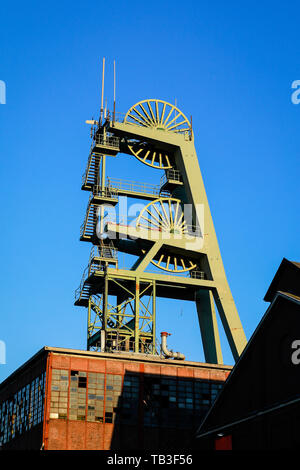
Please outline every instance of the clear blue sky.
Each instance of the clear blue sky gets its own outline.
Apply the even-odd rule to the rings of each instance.
[[[79,227],[83,220],[88,195],[80,190],[81,176],[85,168],[90,143],[88,126],[84,122],[99,110],[101,88],[100,82],[102,56],[107,60],[106,95],[111,103],[113,59],[117,64],[117,111],[126,112],[131,105],[144,98],[158,98],[173,102],[176,97],[179,108],[188,116],[192,114],[198,156],[228,278],[246,334],[249,339],[267,306],[262,299],[282,257],[300,261],[299,242],[299,194],[300,106],[291,103],[291,83],[300,78],[300,7],[296,2],[152,1],[77,2],[55,1],[6,2],[1,7],[0,52],[0,77],[7,85],[7,104],[0,106],[1,198],[1,296],[0,339],[6,343],[7,365],[0,365],[0,381],[45,345],[86,349],[86,310],[73,305],[74,293],[88,260],[89,245],[79,242]],[[172,333],[169,342],[173,349],[184,352],[189,360],[203,360],[194,304],[162,302],[158,315],[158,332],[164,329]],[[109,165],[108,175],[132,178],[132,163],[125,157]],[[145,166],[137,163],[134,179],[157,182],[161,174],[155,170],[145,173]],[[224,341],[225,362],[233,363],[230,353]]]

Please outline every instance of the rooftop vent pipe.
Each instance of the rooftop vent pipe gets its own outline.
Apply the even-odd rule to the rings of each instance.
[[[168,350],[167,345],[167,336],[168,336],[172,335],[166,332],[161,332],[161,345],[162,351],[165,357],[167,357],[181,360],[185,360],[185,356],[181,353],[177,352],[173,352],[172,350]]]
[[[105,352],[105,330],[101,330],[100,333],[100,350],[101,352]]]

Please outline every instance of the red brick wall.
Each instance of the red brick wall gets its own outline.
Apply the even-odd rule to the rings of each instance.
[[[122,449],[131,448],[140,448],[140,437],[138,427],[127,426],[125,430],[123,425],[118,433],[114,433],[114,425],[109,423],[103,423],[65,420],[61,419],[49,419],[49,415],[51,372],[52,368],[59,369],[77,370],[89,372],[102,372],[123,375],[130,372],[160,375],[171,377],[201,378],[205,380],[225,381],[229,374],[228,370],[213,369],[152,363],[133,362],[117,359],[113,360],[102,358],[87,358],[68,355],[61,355],[50,353],[48,376],[48,395],[46,399],[45,415],[44,438],[45,449],[54,450],[79,450],[84,449],[107,450],[111,448],[113,435],[114,434],[114,447]],[[168,444],[166,440],[178,439],[178,429],[167,429],[147,428],[147,442],[152,447],[162,447],[162,441]],[[180,432],[182,438],[186,431]],[[188,433],[185,439],[189,439]]]

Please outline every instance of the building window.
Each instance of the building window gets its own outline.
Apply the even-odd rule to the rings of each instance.
[[[66,419],[67,417],[68,396],[69,382],[69,374],[68,370],[52,369],[51,393],[50,412],[50,418],[57,418]]]
[[[14,438],[21,435],[43,421],[44,402],[45,392],[45,373],[42,373],[31,382],[20,389],[10,398],[0,404],[0,447],[2,446]]]
[[[73,420],[85,420],[89,422],[107,423],[111,423],[115,422],[117,412],[122,388],[122,376],[111,374],[97,373],[71,370],[70,374],[66,371],[57,369],[53,369],[52,373],[50,418],[68,419]]]
[[[106,377],[105,412],[105,423],[114,423],[116,419],[117,413],[119,406],[120,397],[122,392],[122,376],[118,375],[111,374],[107,374]]]
[[[141,410],[145,426],[154,427],[190,428],[198,425],[214,401],[220,390],[223,386],[223,382],[215,382],[198,379],[171,378],[149,375],[127,374],[123,377],[115,374],[53,369],[52,373],[50,418],[77,420],[85,420],[89,422],[108,423],[115,423],[118,416],[121,424],[137,424]],[[140,381],[143,381],[143,388],[140,387]]]
[[[123,388],[121,396],[120,404],[121,410],[121,419],[122,423],[131,424],[137,423],[138,417],[139,402],[140,390],[140,380],[139,376],[131,375],[126,375],[124,378]]]
[[[105,373],[88,373],[88,404],[87,421],[104,423],[104,407],[105,385]]]
[[[164,427],[190,428],[192,424],[198,425],[212,404],[224,383],[216,383],[208,381],[171,378],[163,378],[158,376],[156,377],[145,377],[144,386],[144,397],[143,401],[144,411],[144,425],[153,427],[157,426]]]

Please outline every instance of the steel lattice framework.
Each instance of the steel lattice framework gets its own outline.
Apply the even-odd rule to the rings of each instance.
[[[87,348],[108,351],[113,350],[157,354],[155,335],[156,297],[190,300],[196,303],[205,357],[208,363],[223,363],[215,306],[220,316],[233,355],[236,360],[246,345],[246,339],[226,277],[195,149],[193,132],[190,121],[177,107],[162,100],[148,99],[135,104],[122,118],[108,112],[104,118],[92,122],[92,142],[86,170],[83,176],[82,189],[91,192],[84,222],[81,227],[80,240],[93,243],[89,262],[75,296],[75,305],[88,306]],[[132,155],[144,165],[163,172],[158,186],[105,177],[107,156],[116,156],[120,154]],[[132,224],[122,220],[105,220],[105,206],[117,206],[120,196],[141,199],[147,202]],[[136,255],[137,260],[129,270],[118,265],[118,252]],[[185,207],[190,208],[187,215]]]

